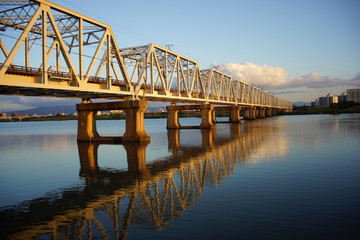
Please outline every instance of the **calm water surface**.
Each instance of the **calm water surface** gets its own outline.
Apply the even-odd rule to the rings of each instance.
[[[359,239],[360,209],[360,114],[339,115],[281,116],[253,121],[244,121],[240,124],[218,124],[214,130],[166,130],[166,119],[146,119],[146,132],[151,136],[151,143],[133,144],[128,145],[76,143],[77,121],[53,122],[24,122],[0,123],[0,204],[1,238],[18,239]],[[97,121],[99,134],[106,136],[123,135],[124,121]],[[199,125],[200,119],[180,119],[182,125]]]

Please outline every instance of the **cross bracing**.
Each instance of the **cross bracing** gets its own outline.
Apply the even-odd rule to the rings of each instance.
[[[45,96],[116,99],[144,99],[152,101],[204,103],[231,105],[258,106],[286,108],[292,108],[292,104],[244,82],[236,80],[226,74],[214,69],[200,70],[198,62],[155,44],[120,49],[110,26],[78,13],[44,0],[31,0],[27,1],[0,1],[0,94],[13,94],[33,96]]]

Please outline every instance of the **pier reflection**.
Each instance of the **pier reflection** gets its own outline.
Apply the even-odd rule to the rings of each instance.
[[[220,185],[225,178],[233,173],[237,164],[241,164],[249,159],[261,149],[267,143],[277,130],[270,126],[260,128],[249,125],[231,124],[228,128],[228,133],[222,132],[218,134],[216,129],[197,130],[190,133],[201,135],[201,143],[189,146],[181,140],[190,138],[189,133],[183,130],[171,130],[167,131],[169,155],[150,163],[146,164],[146,151],[149,143],[127,143],[123,145],[113,145],[117,147],[125,147],[128,166],[127,171],[121,170],[111,170],[99,167],[98,158],[99,143],[78,143],[78,148],[80,163],[80,176],[86,181],[83,186],[71,188],[40,199],[35,199],[26,203],[26,212],[23,204],[0,213],[6,229],[10,239],[22,239],[26,238],[53,239],[61,238],[74,239],[80,238],[126,239],[131,227],[162,230],[200,199],[206,186],[213,185]]]
[[[139,176],[146,175],[147,172],[146,167],[146,149],[149,143],[147,142],[130,142],[120,145],[116,145],[120,147],[123,146],[126,151],[128,170],[127,172],[119,171],[113,171],[99,168],[98,161],[98,149],[101,144],[100,143],[86,142],[78,142],[78,147],[80,162],[80,175],[86,179],[87,184],[93,183],[96,179],[108,176],[108,177],[123,178],[133,178]]]

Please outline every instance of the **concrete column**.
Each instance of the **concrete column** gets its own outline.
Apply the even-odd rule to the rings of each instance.
[[[213,109],[212,112],[211,116],[212,114],[212,122],[215,123],[217,122],[216,117],[216,109]]]
[[[126,129],[124,134],[122,138],[122,142],[135,142],[148,141],[151,139],[150,138],[145,131],[144,126],[144,113],[147,107],[147,101],[137,100],[135,101],[130,101],[124,102],[130,105],[124,110],[126,115]]]
[[[244,118],[247,120],[254,120],[256,119],[256,115],[257,111],[256,112],[256,107],[248,107],[247,110],[245,110]]]
[[[167,110],[167,129],[179,129],[180,127],[178,115],[179,110],[174,108],[176,108],[176,105],[166,106]]]
[[[263,108],[259,108],[257,111],[257,117],[261,118],[265,118],[265,109]]]
[[[271,117],[272,115],[272,108],[266,108],[265,112],[265,116],[267,117]]]
[[[241,108],[237,106],[233,106],[229,109],[230,117],[230,122],[233,123],[238,123],[242,122],[240,120],[240,112]]]
[[[249,111],[248,109],[245,109],[243,115],[243,119],[247,120],[248,119],[250,118]]]
[[[272,110],[272,116],[276,116],[277,114],[277,110],[278,109],[274,108]]]
[[[201,122],[200,128],[212,128],[214,125],[212,119],[213,121],[212,113],[214,109],[214,106],[211,104],[202,104],[200,108],[202,121]]]
[[[96,129],[96,120],[95,118],[97,111],[89,110],[78,110],[78,141],[92,141],[95,137],[99,137],[99,135]],[[91,104],[91,100],[83,100],[82,104]]]

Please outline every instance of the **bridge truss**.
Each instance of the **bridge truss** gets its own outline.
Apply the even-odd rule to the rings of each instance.
[[[270,107],[292,109],[292,104],[244,82],[237,80],[233,80],[231,76],[214,69],[200,70],[197,62],[163,47],[153,44],[143,46],[120,49],[110,26],[60,6],[44,0],[30,0],[28,1],[1,1],[0,22],[0,94],[14,94],[32,96],[49,96],[87,98],[124,99],[142,99],[154,101],[202,103]]]

